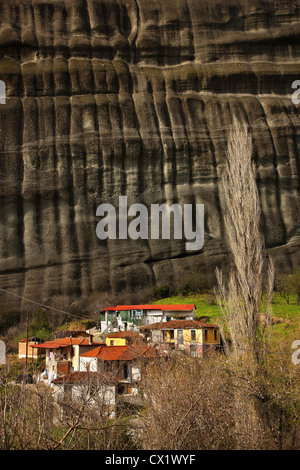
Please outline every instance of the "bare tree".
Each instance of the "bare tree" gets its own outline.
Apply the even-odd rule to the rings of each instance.
[[[53,449],[61,448],[64,449],[86,449],[105,450],[117,448],[122,449],[126,448],[126,443],[124,439],[126,432],[130,427],[130,420],[127,420],[126,427],[123,422],[123,408],[119,406],[117,411],[115,400],[116,395],[114,381],[114,377],[107,377],[99,373],[87,371],[83,373],[73,373],[78,377],[75,383],[69,382],[68,376],[61,379],[61,390],[56,392],[59,394],[55,401],[56,405],[56,423],[63,429],[63,434],[60,440],[54,444]]]
[[[234,262],[234,267],[225,283],[221,270],[217,270],[218,285],[216,291],[217,296],[224,320],[223,329],[228,333],[232,343],[231,351],[227,350],[228,365],[227,370],[230,377],[234,393],[233,408],[233,419],[239,436],[247,435],[251,437],[247,448],[260,448],[279,449],[292,447],[299,438],[297,429],[299,422],[299,415],[296,411],[299,391],[296,378],[297,373],[293,369],[289,354],[281,351],[279,345],[271,341],[272,305],[274,278],[274,266],[270,260],[266,276],[263,271],[265,254],[263,237],[259,229],[261,211],[257,186],[255,165],[252,159],[253,150],[251,138],[245,123],[240,123],[235,119],[228,146],[226,167],[222,179],[226,206],[225,223],[229,246]],[[245,442],[238,437],[235,448],[244,448]],[[266,301],[263,303],[263,289],[265,285],[267,292]],[[261,322],[261,312],[264,308],[265,313]],[[256,435],[260,428],[260,436]]]
[[[52,420],[52,400],[50,390],[40,385],[14,384],[9,378],[5,370],[2,369],[0,375],[0,450],[7,450],[48,449],[47,443],[51,438],[52,430],[51,426]]]
[[[58,396],[56,390],[42,383],[30,384],[14,384],[4,370],[0,369],[0,450],[50,450],[61,449],[65,450],[78,449],[92,449],[96,450],[123,449],[129,448],[132,443],[128,433],[130,429],[130,419],[124,417],[123,409],[119,405],[117,414],[114,405],[114,398],[115,392],[110,380],[100,374],[91,373],[86,375],[75,384],[69,384],[71,389],[74,385],[74,394],[63,385],[62,394]]]
[[[264,240],[260,230],[260,222],[261,212],[259,196],[256,181],[256,171],[255,164],[252,159],[253,153],[252,139],[245,122],[239,122],[235,117],[233,127],[229,137],[226,165],[222,178],[226,210],[224,218],[229,247],[234,261],[234,270],[230,273],[227,285],[224,281],[222,272],[217,269],[217,275],[218,287],[216,293],[234,347],[238,349],[243,347],[252,348],[258,353],[258,337],[257,333],[261,310],[264,279],[263,269],[264,257]],[[269,278],[268,287],[268,304],[266,309],[265,328],[270,324],[271,317],[271,304],[273,287],[274,269],[271,262],[268,273]]]
[[[228,387],[228,378],[219,357],[213,355],[208,359],[204,361],[198,358],[191,358],[181,353],[173,355],[168,362],[159,362],[146,365],[146,373],[143,373],[140,389],[144,402],[144,408],[138,419],[139,428],[138,441],[139,448],[151,450],[158,449],[168,450],[209,449],[234,448],[232,409],[232,394]]]

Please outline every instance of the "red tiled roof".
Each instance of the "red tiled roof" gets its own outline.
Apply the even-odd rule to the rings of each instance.
[[[66,337],[64,338],[58,339],[35,345],[35,347],[37,347],[47,349],[56,349],[69,346],[71,345],[75,345],[86,346],[93,345],[98,346],[96,345],[102,344],[93,341],[91,345],[90,342],[89,338],[80,338]]]
[[[122,355],[120,359],[123,360],[133,360],[133,359],[141,357],[146,358],[154,358],[159,357],[162,355],[161,354],[158,350],[151,346],[129,346],[127,350]]]
[[[85,353],[81,354],[82,357],[96,357],[101,360],[105,360],[110,361],[115,360],[119,360],[121,355],[124,353],[129,346],[109,346],[103,345]]]
[[[120,380],[115,377],[109,376],[108,376],[104,374],[96,372],[77,371],[58,377],[51,382],[55,384],[64,383],[88,383],[92,381],[101,380],[101,382],[99,383],[111,382],[115,379],[116,380]]]
[[[115,332],[108,335],[106,336],[109,338],[140,338],[140,333],[137,331],[118,331],[120,332]]]
[[[145,358],[154,357],[158,357],[161,355],[160,352],[151,346],[134,345],[120,346],[105,346],[103,345],[85,353],[81,354],[81,357],[96,357],[103,361],[126,360],[132,360],[139,357],[147,357]]]
[[[169,320],[171,321],[163,322],[159,322],[151,324],[146,324],[140,327],[140,330],[171,329],[190,329],[213,328],[217,328],[217,326],[200,321],[196,320]]]
[[[153,310],[176,311],[191,311],[195,309],[195,304],[166,304],[162,305],[156,304],[152,304],[154,305],[119,305],[115,307],[110,307],[106,309],[103,309],[102,312],[105,312],[105,310],[113,311],[117,311],[140,310]]]
[[[37,343],[41,342],[37,339],[33,339],[36,337],[31,337],[33,338],[28,338],[28,343],[34,343],[39,342]],[[24,343],[22,342],[26,343],[27,340],[25,339],[27,338],[19,340],[19,343]]]
[[[85,353],[80,354],[80,356],[85,357],[97,357],[103,347],[107,347],[105,346],[107,345],[103,344],[99,346],[90,350]]]

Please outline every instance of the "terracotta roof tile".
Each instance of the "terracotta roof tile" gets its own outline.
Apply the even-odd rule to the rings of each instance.
[[[106,336],[109,338],[129,338],[131,339],[140,338],[140,333],[137,331],[120,331],[118,332],[112,333]]]
[[[89,339],[87,338],[80,338],[67,337],[59,339],[58,339],[35,345],[35,347],[37,347],[47,349],[57,349],[62,347],[66,347],[72,345],[76,345],[87,346],[91,345]],[[101,344],[93,341],[92,344],[96,346]]]
[[[115,307],[108,307],[107,309],[103,309],[102,312],[105,312],[106,310],[111,311],[117,311],[140,310],[153,310],[176,311],[191,311],[195,309],[196,308],[195,304],[152,304],[148,305],[119,305]]]
[[[122,355],[120,359],[123,360],[133,360],[140,357],[147,358],[156,358],[161,356],[161,354],[158,350],[151,346],[130,346],[127,351],[125,351]]]
[[[95,372],[75,371],[65,375],[58,377],[51,382],[55,384],[66,383],[90,383],[91,381],[95,382],[96,381],[100,381],[104,383],[111,382],[115,380],[120,380],[116,378],[111,376],[110,376],[97,372]]]
[[[102,348],[106,346],[105,344],[99,346],[95,348],[94,348],[89,351],[85,353],[83,353],[79,356],[86,357],[97,357],[100,352]]]
[[[104,345],[97,348],[82,354],[80,355],[83,357],[96,357],[101,360],[106,361],[120,360],[121,355],[124,353],[129,346],[108,346]]]
[[[29,339],[28,337],[28,341],[29,343],[34,342],[38,342],[39,344],[40,340],[38,338],[34,337],[30,337]],[[25,339],[27,338],[19,340],[19,343],[24,343],[22,342],[26,343],[27,340]]]
[[[135,359],[139,357],[144,357],[148,358],[153,357],[158,357],[161,355],[160,352],[151,346],[134,345],[124,346],[105,346],[103,345],[85,353],[81,354],[81,357],[96,357],[100,360],[104,361],[125,360],[131,360]]]
[[[166,329],[190,329],[213,328],[217,328],[217,326],[200,321],[196,320],[169,320],[171,321],[163,322],[159,322],[151,324],[146,324],[140,327],[141,332],[142,331],[147,330],[152,330],[159,329],[157,330]]]

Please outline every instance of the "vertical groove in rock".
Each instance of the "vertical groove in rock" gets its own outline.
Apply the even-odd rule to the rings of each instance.
[[[13,0],[0,3],[0,77],[7,85],[7,103],[0,106],[1,192],[0,223],[0,284],[19,294],[47,302],[53,294],[86,295],[93,291],[130,290],[158,283],[171,283],[186,270],[199,269],[211,277],[214,267],[227,257],[223,220],[224,201],[220,183],[227,141],[234,114],[247,120],[253,137],[262,209],[262,226],[267,244],[282,268],[300,264],[297,248],[300,240],[299,209],[299,187],[300,171],[299,154],[300,108],[292,103],[292,82],[299,79],[300,63],[299,29],[300,2],[249,2],[245,0],[163,0]],[[127,195],[129,204],[140,202],[150,208],[153,203],[205,203],[205,242],[203,250],[195,253],[186,251],[184,240],[99,240],[96,236],[96,207],[102,203],[112,203],[118,208],[119,195]],[[21,303],[3,296],[0,309],[19,309]]]

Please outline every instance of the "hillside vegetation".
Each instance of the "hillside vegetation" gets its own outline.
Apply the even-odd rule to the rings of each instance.
[[[272,304],[273,318],[273,329],[274,335],[279,339],[284,339],[292,341],[300,338],[300,305],[297,304],[297,299],[296,295],[290,297],[289,305],[279,294],[275,292]],[[220,309],[213,295],[209,294],[200,294],[181,296],[172,296],[153,302],[156,304],[196,304],[196,318],[199,319],[203,318],[207,319],[210,323],[214,323],[218,324],[222,318]]]

